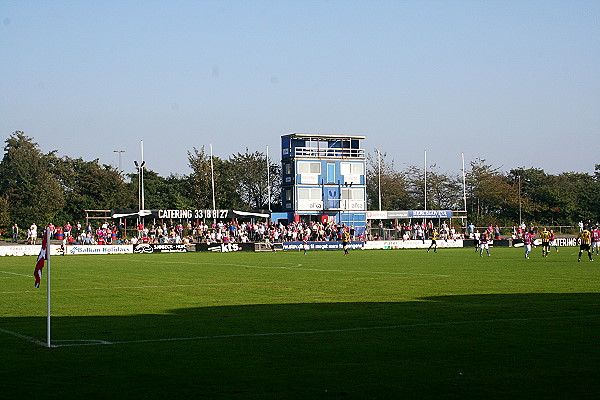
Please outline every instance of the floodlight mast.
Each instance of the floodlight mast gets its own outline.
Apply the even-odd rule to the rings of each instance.
[[[270,174],[269,153],[269,147],[267,144],[266,149],[266,158],[267,178],[267,194],[268,208],[270,214],[271,212],[271,195],[270,178]],[[270,218],[269,216],[269,220],[270,222]]]
[[[140,166],[141,172],[141,210],[145,210],[144,193],[144,170],[143,168],[145,164],[144,156],[143,141],[142,139],[141,142],[141,162]]]
[[[210,158],[211,172],[212,192],[213,214],[214,220],[215,225],[217,221],[216,216],[216,205],[215,192],[214,171],[213,154],[213,150],[212,143],[209,144],[210,148]]]
[[[464,209],[465,215],[466,217],[467,209],[467,205],[466,186],[466,181],[465,164],[464,153],[465,152],[461,153],[462,163],[462,169],[463,187],[463,191]]]
[[[141,209],[141,168],[138,163],[138,162],[134,160],[134,164],[137,170],[138,182],[138,211],[142,210]]]
[[[518,186],[519,192],[518,190],[519,196],[519,226],[523,225],[522,224],[522,203],[521,184],[521,176],[519,175],[517,175],[518,181]]]
[[[138,161],[134,161],[134,164],[138,171],[138,212],[139,210],[138,217],[138,223],[142,222],[142,213],[141,211],[145,209],[144,198],[144,183],[143,174],[145,162],[143,154],[143,139],[141,142],[141,161],[138,165]]]
[[[428,151],[424,150],[424,210],[427,210],[427,152]]]
[[[380,151],[381,150],[377,149],[378,157],[378,191],[379,207],[379,211],[382,211],[382,207],[381,182],[381,156]]]

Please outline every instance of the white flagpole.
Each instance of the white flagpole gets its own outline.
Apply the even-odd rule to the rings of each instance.
[[[214,172],[213,157],[213,153],[212,142],[210,145],[210,158],[211,170],[212,190],[212,199],[213,205],[214,221],[216,224],[216,208],[215,191]]]
[[[47,226],[46,231],[46,252],[47,274],[47,347],[50,348],[51,346],[51,295],[50,262],[50,230]]]
[[[271,211],[271,197],[270,178],[270,174],[269,153],[269,148],[267,144],[266,149],[266,158],[267,178],[267,185],[268,205],[268,209],[270,213]]]
[[[427,210],[427,160],[426,149],[424,152],[424,210]]]
[[[141,174],[141,209],[143,210],[145,209],[144,194],[144,180],[143,167],[145,162],[144,161],[144,157],[143,140],[141,140],[141,166],[140,170]]]
[[[378,193],[379,207],[379,211],[383,210],[382,209],[382,207],[381,200],[382,202],[381,187],[381,158],[380,149],[377,149],[378,159]]]
[[[466,191],[466,187],[465,168],[464,153],[465,152],[461,153],[462,158],[462,162],[463,182],[463,192],[464,204],[464,208],[465,214],[467,210]]]

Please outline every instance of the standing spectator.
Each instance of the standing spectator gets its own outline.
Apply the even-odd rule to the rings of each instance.
[[[123,232],[124,234],[124,229],[125,227],[123,221],[120,221],[118,225],[118,239],[122,240],[124,237]]]
[[[495,240],[499,240],[501,239],[500,230],[499,226],[497,225],[495,225],[494,228],[494,238]]]
[[[18,237],[19,229],[17,224],[15,223],[12,228],[12,241],[13,243],[17,243],[18,241]]]
[[[29,244],[34,245],[36,244],[37,236],[37,225],[34,223],[33,222],[29,229],[28,234]]]
[[[71,227],[70,222],[67,222],[63,227],[65,238],[67,238],[71,236],[72,225]]]

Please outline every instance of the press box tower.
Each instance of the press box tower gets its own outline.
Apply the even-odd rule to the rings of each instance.
[[[282,136],[282,213],[272,217],[285,218],[291,221],[312,220],[331,221],[353,227],[358,234],[366,228],[366,209],[365,150],[361,148],[361,142],[366,136],[294,133]]]

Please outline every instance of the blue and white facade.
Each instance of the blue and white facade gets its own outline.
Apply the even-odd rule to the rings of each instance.
[[[283,213],[272,216],[278,218],[285,218],[290,221],[309,220],[333,221],[337,223],[358,228],[366,226],[366,182],[365,178],[366,166],[366,157],[365,150],[361,148],[361,142],[365,136],[292,133],[282,136],[282,205]]]

